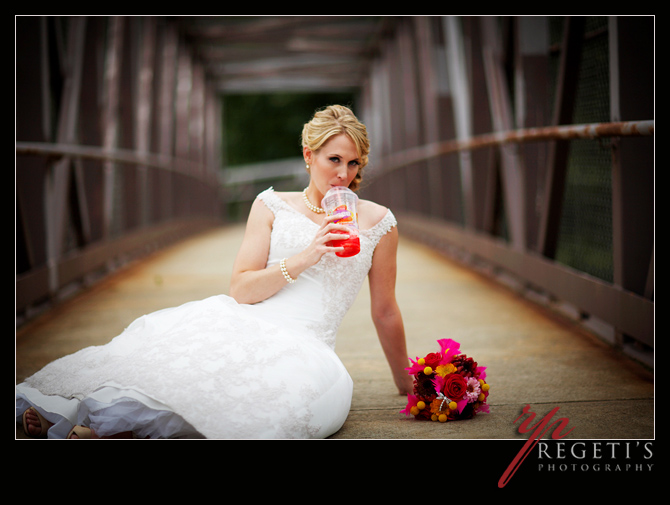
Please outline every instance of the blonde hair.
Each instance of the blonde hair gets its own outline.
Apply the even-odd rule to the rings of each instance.
[[[361,123],[349,108],[339,105],[331,105],[315,113],[312,119],[304,125],[302,133],[302,148],[306,147],[313,152],[317,152],[331,137],[345,133],[354,143],[358,153],[360,164],[357,174],[349,186],[354,191],[359,188],[362,178],[363,168],[368,164],[368,156],[370,148],[365,125]]]

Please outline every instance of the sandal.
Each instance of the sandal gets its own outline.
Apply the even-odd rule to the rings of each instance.
[[[92,432],[90,428],[82,426],[77,425],[72,428],[68,434],[66,438],[71,440],[73,435],[76,435],[77,439],[88,439],[92,438]]]
[[[23,430],[25,434],[29,437],[34,438],[46,438],[49,429],[51,425],[34,407],[30,407],[25,410],[22,416]],[[34,413],[38,417],[40,424],[40,429],[39,433],[33,434],[28,430],[28,425],[26,415],[30,412]]]

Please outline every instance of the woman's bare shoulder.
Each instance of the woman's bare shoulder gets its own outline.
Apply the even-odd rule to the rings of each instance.
[[[362,229],[368,229],[373,227],[383,219],[388,212],[388,208],[384,206],[369,200],[360,200],[358,212],[359,216],[359,224]]]

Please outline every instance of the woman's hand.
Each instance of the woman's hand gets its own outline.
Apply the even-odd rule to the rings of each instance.
[[[231,280],[230,295],[240,303],[256,303],[272,296],[287,284],[278,264],[265,268],[270,247],[270,239],[274,215],[258,198],[252,206],[244,238],[236,259]],[[344,225],[333,223],[339,216],[325,216],[322,223],[311,242],[303,251],[285,260],[285,267],[291,277],[296,278],[307,269],[320,261],[325,253],[343,251],[343,247],[326,245],[329,241],[343,240],[349,237],[348,228]]]
[[[307,266],[305,269],[319,262],[323,255],[329,252],[339,252],[343,250],[343,247],[334,245],[327,245],[332,241],[344,240],[350,237],[349,229],[346,225],[342,225],[335,223],[341,216],[335,215],[330,216],[325,216],[321,225],[308,247],[301,253]]]
[[[394,375],[394,381],[398,390],[399,395],[404,396],[414,393],[414,385],[413,378],[405,371],[401,371],[399,375]]]

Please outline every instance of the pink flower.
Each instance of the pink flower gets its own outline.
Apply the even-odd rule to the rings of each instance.
[[[467,398],[468,403],[472,403],[478,400],[481,390],[479,380],[473,377],[467,378],[467,386],[465,396],[466,400]]]
[[[468,404],[468,400],[467,397],[464,397],[464,398],[457,402],[457,411],[460,415],[466,406]]]
[[[416,360],[409,358],[412,363],[412,366],[405,368],[408,372],[409,375],[414,375],[421,371],[425,368],[425,365],[420,365],[418,362],[418,356]]]
[[[445,364],[451,362],[453,356],[460,353],[460,344],[452,339],[442,339],[437,341],[440,346],[440,352],[442,353],[442,357],[441,364]]]
[[[407,405],[404,410],[401,410],[400,413],[403,413],[407,415],[411,415],[411,409],[416,406],[419,400],[415,395],[409,394],[406,396],[408,397],[408,401]]]

